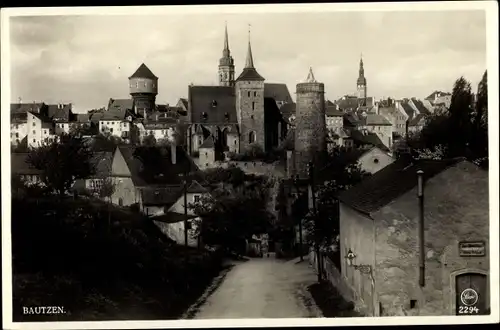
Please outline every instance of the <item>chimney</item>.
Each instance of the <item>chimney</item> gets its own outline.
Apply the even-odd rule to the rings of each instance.
[[[171,160],[173,165],[177,164],[176,163],[176,153],[177,149],[175,141],[172,141],[171,146]]]
[[[419,284],[421,287],[425,287],[425,260],[424,231],[425,233],[424,224],[424,183],[423,176],[424,172],[421,170],[417,170],[418,188],[419,213],[419,224],[418,228],[419,238]]]

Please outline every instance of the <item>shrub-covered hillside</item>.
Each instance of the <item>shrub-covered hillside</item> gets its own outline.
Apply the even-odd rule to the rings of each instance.
[[[42,199],[12,199],[13,313],[14,321],[94,320],[147,319],[166,319],[179,317],[189,305],[193,303],[220,270],[220,258],[215,255],[177,245],[164,236],[155,225],[137,213],[96,201],[69,198],[62,201],[54,197],[46,197]],[[22,306],[62,306],[66,313],[58,315],[23,315]]]

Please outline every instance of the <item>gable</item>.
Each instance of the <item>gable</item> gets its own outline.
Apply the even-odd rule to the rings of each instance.
[[[184,194],[181,194],[177,200],[168,210],[168,212],[174,212],[184,214]],[[195,196],[201,196],[209,194],[207,193],[188,193],[186,194],[188,205],[187,211],[188,215],[194,215],[194,212],[189,208],[189,204],[194,202]]]
[[[359,158],[359,162],[363,170],[364,170],[373,174],[374,173],[395,161],[392,157],[379,148],[375,147],[370,150],[366,152]]]
[[[112,162],[111,171],[112,176],[131,177],[132,175],[130,170],[124,157],[119,148],[116,148],[113,158]]]

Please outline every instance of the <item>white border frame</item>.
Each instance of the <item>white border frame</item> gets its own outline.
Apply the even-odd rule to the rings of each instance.
[[[197,6],[99,7],[23,8],[2,8],[1,13],[1,75],[2,133],[5,137],[10,131],[9,118],[10,100],[10,50],[9,17],[14,16],[85,15],[155,15],[162,14],[171,15],[201,13],[205,14],[216,13],[274,13],[342,11],[405,11],[484,10],[486,15],[487,37],[487,58],[489,94],[488,98],[489,108],[493,110],[489,112],[490,174],[489,188],[490,196],[490,246],[494,247],[490,256],[490,306],[492,314],[488,316],[387,317],[380,318],[258,319],[189,320],[167,321],[120,321],[98,322],[46,322],[12,323],[12,290],[10,200],[10,174],[10,153],[3,152],[1,156],[2,164],[2,210],[3,302],[3,327],[7,329],[96,329],[108,328],[112,329],[151,328],[243,327],[310,326],[383,325],[470,324],[499,323],[499,262],[497,246],[499,246],[498,197],[498,92],[498,5],[497,1],[467,1],[400,3],[364,3],[360,6],[356,3],[320,4],[293,4]],[[10,139],[2,138],[2,150],[10,150]]]

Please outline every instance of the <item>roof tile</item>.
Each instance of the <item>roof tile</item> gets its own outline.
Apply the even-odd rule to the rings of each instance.
[[[415,187],[417,184],[417,170],[424,170],[424,179],[428,179],[443,171],[447,168],[464,160],[463,159],[436,160],[425,160],[417,161],[412,164],[405,160],[400,159],[387,166],[366,179],[357,185],[339,195],[339,200],[345,204],[362,213],[369,214],[376,211]]]

